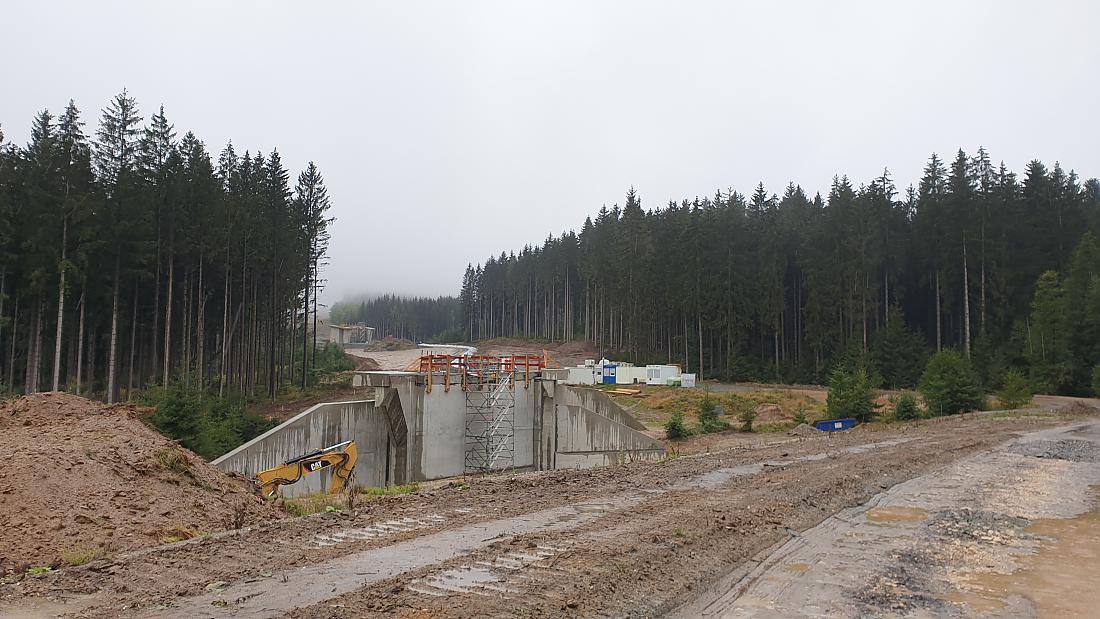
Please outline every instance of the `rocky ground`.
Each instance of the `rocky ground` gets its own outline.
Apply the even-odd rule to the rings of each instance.
[[[734,434],[709,446],[710,453],[585,471],[558,471],[458,480],[405,496],[366,500],[340,512],[259,524],[246,529],[128,554],[119,553],[55,572],[25,576],[0,588],[0,614],[39,618],[64,613],[82,617],[164,617],[563,616],[651,616],[669,613],[701,597],[769,551],[843,510],[855,508],[900,483],[949,466],[961,458],[988,453],[1021,433],[1064,426],[1089,417],[1039,413],[1023,415],[983,415],[859,429],[837,435],[782,436],[770,444],[747,443]],[[963,536],[989,527],[1012,527],[1014,522],[976,510],[937,516],[936,523]]]

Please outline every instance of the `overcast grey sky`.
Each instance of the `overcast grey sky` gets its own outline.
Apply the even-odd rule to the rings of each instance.
[[[127,87],[147,116],[161,103],[180,134],[193,129],[215,154],[231,139],[238,151],[279,148],[294,176],[312,158],[325,176],[338,220],[332,235],[329,300],[361,291],[427,294],[456,293],[465,265],[581,225],[585,216],[621,200],[629,185],[638,188],[646,208],[731,187],[749,193],[759,181],[777,193],[792,179],[808,190],[825,192],[834,173],[862,182],[890,167],[900,188],[915,180],[928,154],[985,148],[1019,172],[1030,158],[1057,161],[1087,177],[1100,175],[1100,48],[1096,2],[566,2],[66,2],[6,0],[0,7],[0,123],[9,140],[25,144],[33,114],[46,106],[57,113],[71,97],[85,113],[90,134],[107,99]]]

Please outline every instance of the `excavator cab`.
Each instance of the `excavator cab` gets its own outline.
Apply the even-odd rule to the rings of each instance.
[[[257,473],[253,480],[259,487],[264,498],[276,495],[280,486],[295,483],[310,474],[332,467],[332,479],[328,493],[338,493],[344,490],[349,484],[353,475],[357,456],[356,447],[354,440],[349,440],[293,458],[280,465]]]

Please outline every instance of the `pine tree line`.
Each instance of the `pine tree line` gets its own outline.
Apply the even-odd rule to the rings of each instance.
[[[180,139],[162,107],[145,122],[134,99],[124,91],[110,101],[92,138],[87,137],[79,110],[71,100],[59,118],[44,110],[33,119],[30,142],[23,148],[0,139],[0,378],[7,390],[31,393],[44,389],[101,394],[109,403],[146,386],[179,382],[191,389],[227,394],[274,395],[283,385],[305,382],[316,354],[310,321],[315,319],[317,294],[324,282],[319,275],[327,250],[330,201],[318,168],[311,162],[299,176],[295,188],[278,152],[238,154],[231,143],[213,160],[202,141],[189,131]]]
[[[466,337],[459,328],[460,310],[457,298],[452,296],[428,297],[411,297],[396,295],[382,295],[355,303],[350,301],[334,304],[331,313],[333,323],[352,323],[361,322],[374,327],[378,337],[390,336],[420,342],[442,343],[458,341]]]
[[[623,207],[603,208],[577,232],[569,232],[467,268],[461,290],[462,330],[472,339],[506,336],[593,340],[600,348],[635,360],[676,362],[707,377],[820,382],[837,358],[871,354],[883,346],[916,342],[934,350],[953,347],[988,364],[1019,360],[1022,345],[1018,334],[1027,332],[1037,280],[1048,270],[1065,271],[1084,231],[1100,229],[1100,184],[1094,178],[1083,183],[1074,172],[1032,160],[1021,179],[981,149],[972,158],[961,150],[950,164],[932,155],[918,184],[898,193],[888,171],[857,188],[847,177],[835,177],[828,194],[810,196],[792,182],[781,195],[769,194],[762,184],[749,196],[731,190],[646,211],[632,188]],[[1067,392],[1084,390],[1087,358],[1079,358],[1069,379],[1057,381],[1052,388]],[[903,368],[894,372],[911,384],[913,369]]]

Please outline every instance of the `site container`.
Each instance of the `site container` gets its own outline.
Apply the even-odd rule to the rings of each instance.
[[[856,420],[853,418],[844,418],[846,419],[823,420],[815,422],[814,427],[819,430],[829,432],[846,430],[856,426]]]

